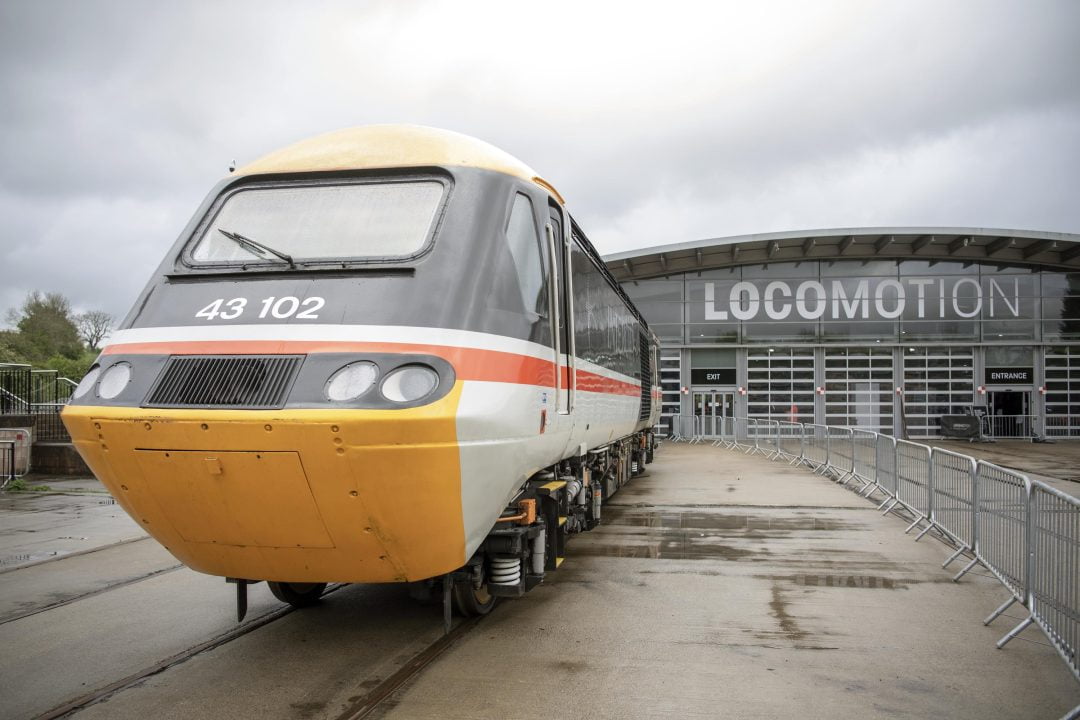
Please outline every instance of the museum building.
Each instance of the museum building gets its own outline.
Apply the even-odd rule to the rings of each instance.
[[[608,266],[661,340],[662,426],[670,430],[673,416],[694,417],[708,428],[721,415],[851,426],[916,438],[937,436],[940,416],[986,412],[985,430],[994,437],[1080,436],[1080,234],[963,228],[864,228],[748,235],[655,247],[606,256]]]

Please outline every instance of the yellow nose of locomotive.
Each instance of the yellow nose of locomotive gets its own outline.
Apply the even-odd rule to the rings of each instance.
[[[62,417],[84,459],[127,512],[182,562],[196,570],[220,576],[289,582],[385,582],[418,580],[451,571],[466,562],[456,421],[460,382],[450,393],[428,406],[390,410],[180,410],[68,406]]]

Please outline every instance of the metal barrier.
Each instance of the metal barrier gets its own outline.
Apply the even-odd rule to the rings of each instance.
[[[886,496],[885,500],[878,506],[882,508],[896,496],[897,490],[896,455],[896,438],[878,433],[876,447],[876,485]]]
[[[1015,601],[1026,602],[1028,578],[1027,554],[1030,494],[1031,483],[1027,477],[984,461],[978,461],[976,468],[976,482],[978,490],[976,497],[977,516],[975,534],[975,558],[953,580],[958,580],[977,563],[981,563],[995,575],[1014,597],[986,620],[987,625]]]
[[[984,436],[998,439],[1007,438],[1033,438],[1036,433],[1036,415],[988,415],[982,418]]]
[[[789,460],[789,465],[801,462],[803,454],[803,428],[802,424],[792,422],[778,421],[777,426],[777,446],[780,457]]]
[[[930,487],[931,477],[931,448],[926,445],[903,440],[896,440],[896,470],[897,490],[894,503],[885,510],[886,514],[898,505],[905,506],[916,518],[904,533],[909,532],[924,520],[928,520],[931,513]]]
[[[829,435],[827,426],[812,424],[804,424],[803,441],[804,451],[802,461],[817,472],[824,472],[828,469],[829,455]]]
[[[876,483],[877,433],[872,431],[852,429],[853,477],[863,483],[862,489],[868,488],[873,489]]]
[[[1002,647],[1032,624],[1037,624],[1079,680],[1080,676],[1080,500],[1016,472],[951,451],[864,430],[741,418],[723,418],[717,443],[746,452],[763,452],[772,459],[783,458],[794,464],[805,464],[820,474],[835,469],[843,478],[854,477],[865,483],[858,492],[879,490],[887,496],[879,506],[887,513],[900,506],[915,516],[905,533],[926,521],[916,540],[934,529],[956,550],[942,565],[945,567],[966,551],[974,556],[952,580],[957,581],[978,564],[985,566],[1008,590],[1011,598],[983,621],[988,625],[1018,601],[1027,609],[1027,617],[996,644]]]
[[[1077,580],[1080,569],[1080,500],[1039,482],[1033,482],[1030,493],[1029,600],[1030,618],[1040,626],[1075,675],[1080,676],[1080,585]]]
[[[777,420],[757,419],[755,422],[756,427],[754,432],[756,452],[760,452],[770,459],[775,459],[779,454],[779,425]]]
[[[6,488],[8,484],[16,478],[16,441],[0,441],[0,458],[4,459],[0,467],[0,489]]]
[[[1047,437],[1080,437],[1080,415],[1058,414],[1048,414],[1042,419],[1045,425],[1044,432]]]
[[[742,450],[748,453],[754,451],[754,441],[750,433],[750,424],[754,419],[742,418],[734,418],[733,448]]]
[[[693,426],[692,424],[693,418],[679,414],[671,416],[671,423],[672,430],[671,441],[676,443],[679,442],[688,441],[693,435]]]
[[[853,431],[847,427],[828,426],[828,467],[837,473],[837,481],[845,484],[854,475],[854,458]]]
[[[942,566],[947,566],[965,551],[973,551],[975,545],[976,463],[972,457],[939,448],[933,448],[931,458],[932,468],[931,475],[930,524],[925,532],[931,527],[936,527],[950,537],[957,546],[957,550]]]

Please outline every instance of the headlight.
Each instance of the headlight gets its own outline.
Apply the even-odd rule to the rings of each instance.
[[[93,387],[99,376],[101,371],[99,365],[94,365],[82,379],[72,393],[72,397],[77,399],[83,396]]]
[[[328,399],[335,402],[345,402],[353,400],[362,395],[374,385],[378,374],[378,369],[374,363],[364,361],[349,364],[335,372],[327,382],[325,390]]]
[[[390,373],[383,382],[381,390],[384,397],[390,401],[402,403],[415,401],[431,393],[439,386],[439,375],[429,367],[420,365],[409,365],[400,368]]]
[[[130,364],[124,362],[120,362],[111,366],[102,374],[100,382],[98,386],[98,395],[104,399],[113,399],[123,391],[130,381],[132,373]]]

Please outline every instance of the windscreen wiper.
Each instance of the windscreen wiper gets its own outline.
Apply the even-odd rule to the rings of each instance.
[[[295,269],[296,266],[292,257],[287,254],[235,232],[231,232],[221,228],[217,228],[220,233],[234,242],[246,250],[261,257],[265,257],[264,253],[269,253],[288,263],[291,268]]]

